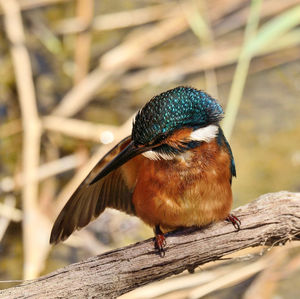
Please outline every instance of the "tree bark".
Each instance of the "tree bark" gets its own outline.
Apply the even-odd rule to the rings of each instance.
[[[37,279],[26,282],[16,287],[0,291],[0,298],[113,298],[151,282],[163,279],[169,276],[177,274],[187,269],[191,270],[198,266],[218,259],[223,256],[245,248],[261,245],[271,245],[282,244],[289,240],[299,239],[300,233],[300,193],[283,192],[265,194],[254,201],[233,211],[235,215],[239,217],[242,223],[240,231],[236,231],[230,223],[220,222],[201,229],[197,228],[190,228],[167,234],[167,244],[165,257],[161,258],[154,249],[153,240],[149,239],[129,246],[111,251],[65,267]]]

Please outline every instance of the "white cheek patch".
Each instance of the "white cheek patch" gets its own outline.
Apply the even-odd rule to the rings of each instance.
[[[175,156],[174,154],[170,154],[160,153],[150,150],[149,151],[142,153],[142,155],[151,160],[171,160],[175,158]]]
[[[209,125],[209,126],[197,129],[198,130],[193,131],[190,135],[191,140],[200,141],[209,142],[217,136],[218,130],[219,129],[218,126],[214,125]]]
[[[195,141],[209,142],[212,140],[217,136],[219,128],[215,125],[209,125],[209,126],[197,129],[191,133],[189,139]],[[181,158],[185,160],[189,160],[190,157],[185,157],[183,154],[177,155],[173,153],[169,154],[156,152],[151,150],[150,150],[143,153],[141,154],[145,157],[151,160],[172,160],[176,158]]]

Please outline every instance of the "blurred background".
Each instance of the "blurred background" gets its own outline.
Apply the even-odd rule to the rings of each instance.
[[[0,233],[0,289],[13,286],[19,283],[7,281],[34,278],[63,266],[114,248],[152,237],[152,231],[137,219],[109,209],[97,220],[81,231],[72,235],[67,241],[52,248],[48,242],[52,223],[71,193],[101,156],[117,142],[130,133],[132,119],[136,111],[153,96],[179,85],[186,85],[205,90],[220,101],[226,112],[223,127],[232,147],[237,167],[237,179],[233,180],[234,207],[247,203],[264,193],[285,190],[300,192],[300,0],[195,0],[165,1],[121,0],[111,1],[87,0],[0,0]],[[192,275],[186,273],[145,287],[123,296],[125,298],[277,298],[299,298],[300,268],[300,247],[295,241],[283,247],[247,249],[225,260],[204,265]]]

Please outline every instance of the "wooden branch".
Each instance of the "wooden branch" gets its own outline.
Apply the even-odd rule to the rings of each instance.
[[[230,223],[220,222],[203,229],[191,228],[167,234],[167,249],[165,257],[161,258],[154,249],[151,239],[105,253],[78,263],[70,265],[35,280],[28,281],[17,287],[0,291],[0,298],[19,298],[23,297],[38,298],[114,298],[138,287],[179,273],[187,269],[192,270],[198,266],[245,248],[261,245],[271,245],[284,244],[286,241],[299,238],[300,232],[300,193],[283,192],[266,194],[252,202],[235,210],[235,215],[239,217],[242,223],[241,230],[237,232]]]

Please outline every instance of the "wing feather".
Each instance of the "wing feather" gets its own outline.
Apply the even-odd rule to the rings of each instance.
[[[123,150],[131,140],[130,135],[124,139],[101,159],[86,178],[80,185],[70,198],[58,216],[53,226],[50,238],[50,243],[58,243],[58,242],[66,239],[74,230],[79,229],[85,226],[91,221],[100,215],[106,207],[109,207],[124,211],[129,214],[135,214],[132,202],[132,190],[129,189],[125,181],[120,168],[113,171],[106,176],[95,183],[90,185],[89,183],[93,180],[105,165],[116,156],[119,152]]]

